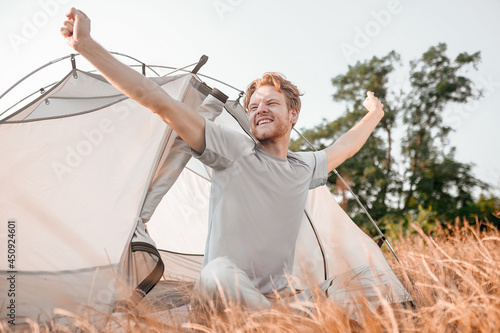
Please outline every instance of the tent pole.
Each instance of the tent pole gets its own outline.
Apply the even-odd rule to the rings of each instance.
[[[144,74],[146,67],[160,78],[160,74],[153,69],[153,67],[171,69],[174,70],[169,73],[162,76],[166,76],[178,71],[189,72],[186,68],[193,66],[199,65],[197,69],[193,71],[196,75],[210,79],[214,81],[222,84],[237,91],[242,95],[243,91],[227,83],[206,75],[201,74],[196,72],[205,64],[208,59],[205,55],[201,57],[199,61],[180,68],[165,66],[147,65],[143,62],[135,58],[125,54],[111,51],[111,54],[120,56],[125,57],[140,63]],[[26,75],[10,87],[0,95],[0,100],[19,84],[32,75],[46,67],[52,65],[68,58],[73,58],[81,54],[75,53],[51,61],[43,65]],[[11,109],[24,100],[23,99],[0,113],[0,117],[2,116]],[[134,65],[129,65],[130,67],[134,67]]]
[[[409,274],[406,268],[400,260],[397,255],[395,251],[384,234],[380,229],[358,197],[352,189],[338,172],[335,168],[333,171],[337,177],[339,177],[344,186],[348,189],[353,196],[356,201],[370,221],[376,229],[378,233],[381,238],[386,244],[394,256],[397,261],[401,266],[404,270],[406,274],[414,289],[417,290],[413,280]],[[296,133],[315,151],[319,150],[306,138],[300,133],[297,129],[293,128]]]

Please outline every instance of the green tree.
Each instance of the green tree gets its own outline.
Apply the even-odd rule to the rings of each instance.
[[[448,135],[452,129],[443,122],[444,109],[452,103],[465,103],[481,96],[481,92],[474,88],[472,81],[463,73],[472,66],[475,70],[480,60],[480,52],[472,54],[461,53],[452,61],[446,54],[446,43],[431,47],[418,59],[410,62],[409,89],[405,91],[390,84],[391,77],[401,66],[400,56],[394,50],[382,58],[375,57],[348,67],[347,72],[331,80],[335,90],[333,100],[346,104],[346,112],[339,118],[330,122],[326,120],[313,128],[304,130],[303,135],[320,149],[332,143],[363,117],[366,113],[362,105],[367,91],[373,91],[384,103],[385,116],[363,148],[353,157],[338,168],[339,173],[352,181],[352,187],[375,219],[384,221],[399,220],[418,215],[421,209],[431,209],[437,213],[436,218],[452,219],[459,214],[473,210],[474,201],[472,194],[477,187],[485,189],[486,185],[472,175],[472,165],[455,161],[455,149],[448,146]],[[395,161],[393,149],[393,135],[396,128],[404,134],[400,159]],[[347,210],[357,222],[367,223],[353,198],[347,202]],[[291,150],[309,150],[307,146],[300,138],[291,142]],[[336,184],[335,174],[329,178],[331,184]]]
[[[406,126],[406,135],[403,141],[402,153],[408,165],[405,171],[405,177],[409,180],[407,189],[403,190],[404,200],[403,213],[416,209],[420,204],[424,207],[432,207],[445,217],[449,218],[451,214],[456,214],[458,209],[473,203],[472,192],[475,186],[486,187],[483,183],[472,176],[470,164],[464,164],[454,160],[454,149],[445,150],[449,132],[453,129],[443,123],[443,112],[446,106],[452,103],[467,103],[472,99],[481,97],[481,92],[475,89],[471,80],[461,73],[472,65],[475,70],[480,60],[480,52],[472,54],[460,53],[453,62],[445,53],[447,49],[446,44],[441,43],[425,52],[420,59],[411,62],[410,81],[412,89],[405,97],[402,107],[403,111],[403,121]]]

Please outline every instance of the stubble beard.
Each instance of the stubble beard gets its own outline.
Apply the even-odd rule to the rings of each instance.
[[[262,144],[265,145],[265,144],[277,141],[280,138],[289,134],[289,129],[287,125],[289,120],[289,118],[285,120],[278,120],[275,118],[273,123],[274,129],[272,132],[267,132],[263,133],[260,135],[257,134],[258,132],[254,134],[255,138]]]

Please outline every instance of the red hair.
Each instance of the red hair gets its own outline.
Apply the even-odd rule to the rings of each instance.
[[[300,96],[304,95],[301,94],[296,86],[288,80],[281,74],[272,72],[269,72],[264,74],[262,78],[257,79],[251,82],[248,87],[245,95],[244,104],[244,109],[248,114],[248,106],[250,102],[250,98],[256,90],[262,86],[274,86],[276,90],[284,95],[286,102],[287,108],[288,110],[295,109],[299,112],[301,107],[301,103]]]

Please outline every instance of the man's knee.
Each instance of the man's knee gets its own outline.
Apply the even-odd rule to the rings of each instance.
[[[209,262],[202,270],[197,285],[202,294],[219,304],[224,302],[243,305],[252,309],[262,309],[269,308],[269,302],[253,284],[246,274],[235,266],[233,262],[227,257],[219,257]]]
[[[210,293],[218,291],[221,288],[227,287],[227,284],[233,284],[231,283],[236,277],[237,269],[230,259],[226,257],[219,257],[212,260],[206,265],[203,268],[200,273],[198,284],[206,291]]]

